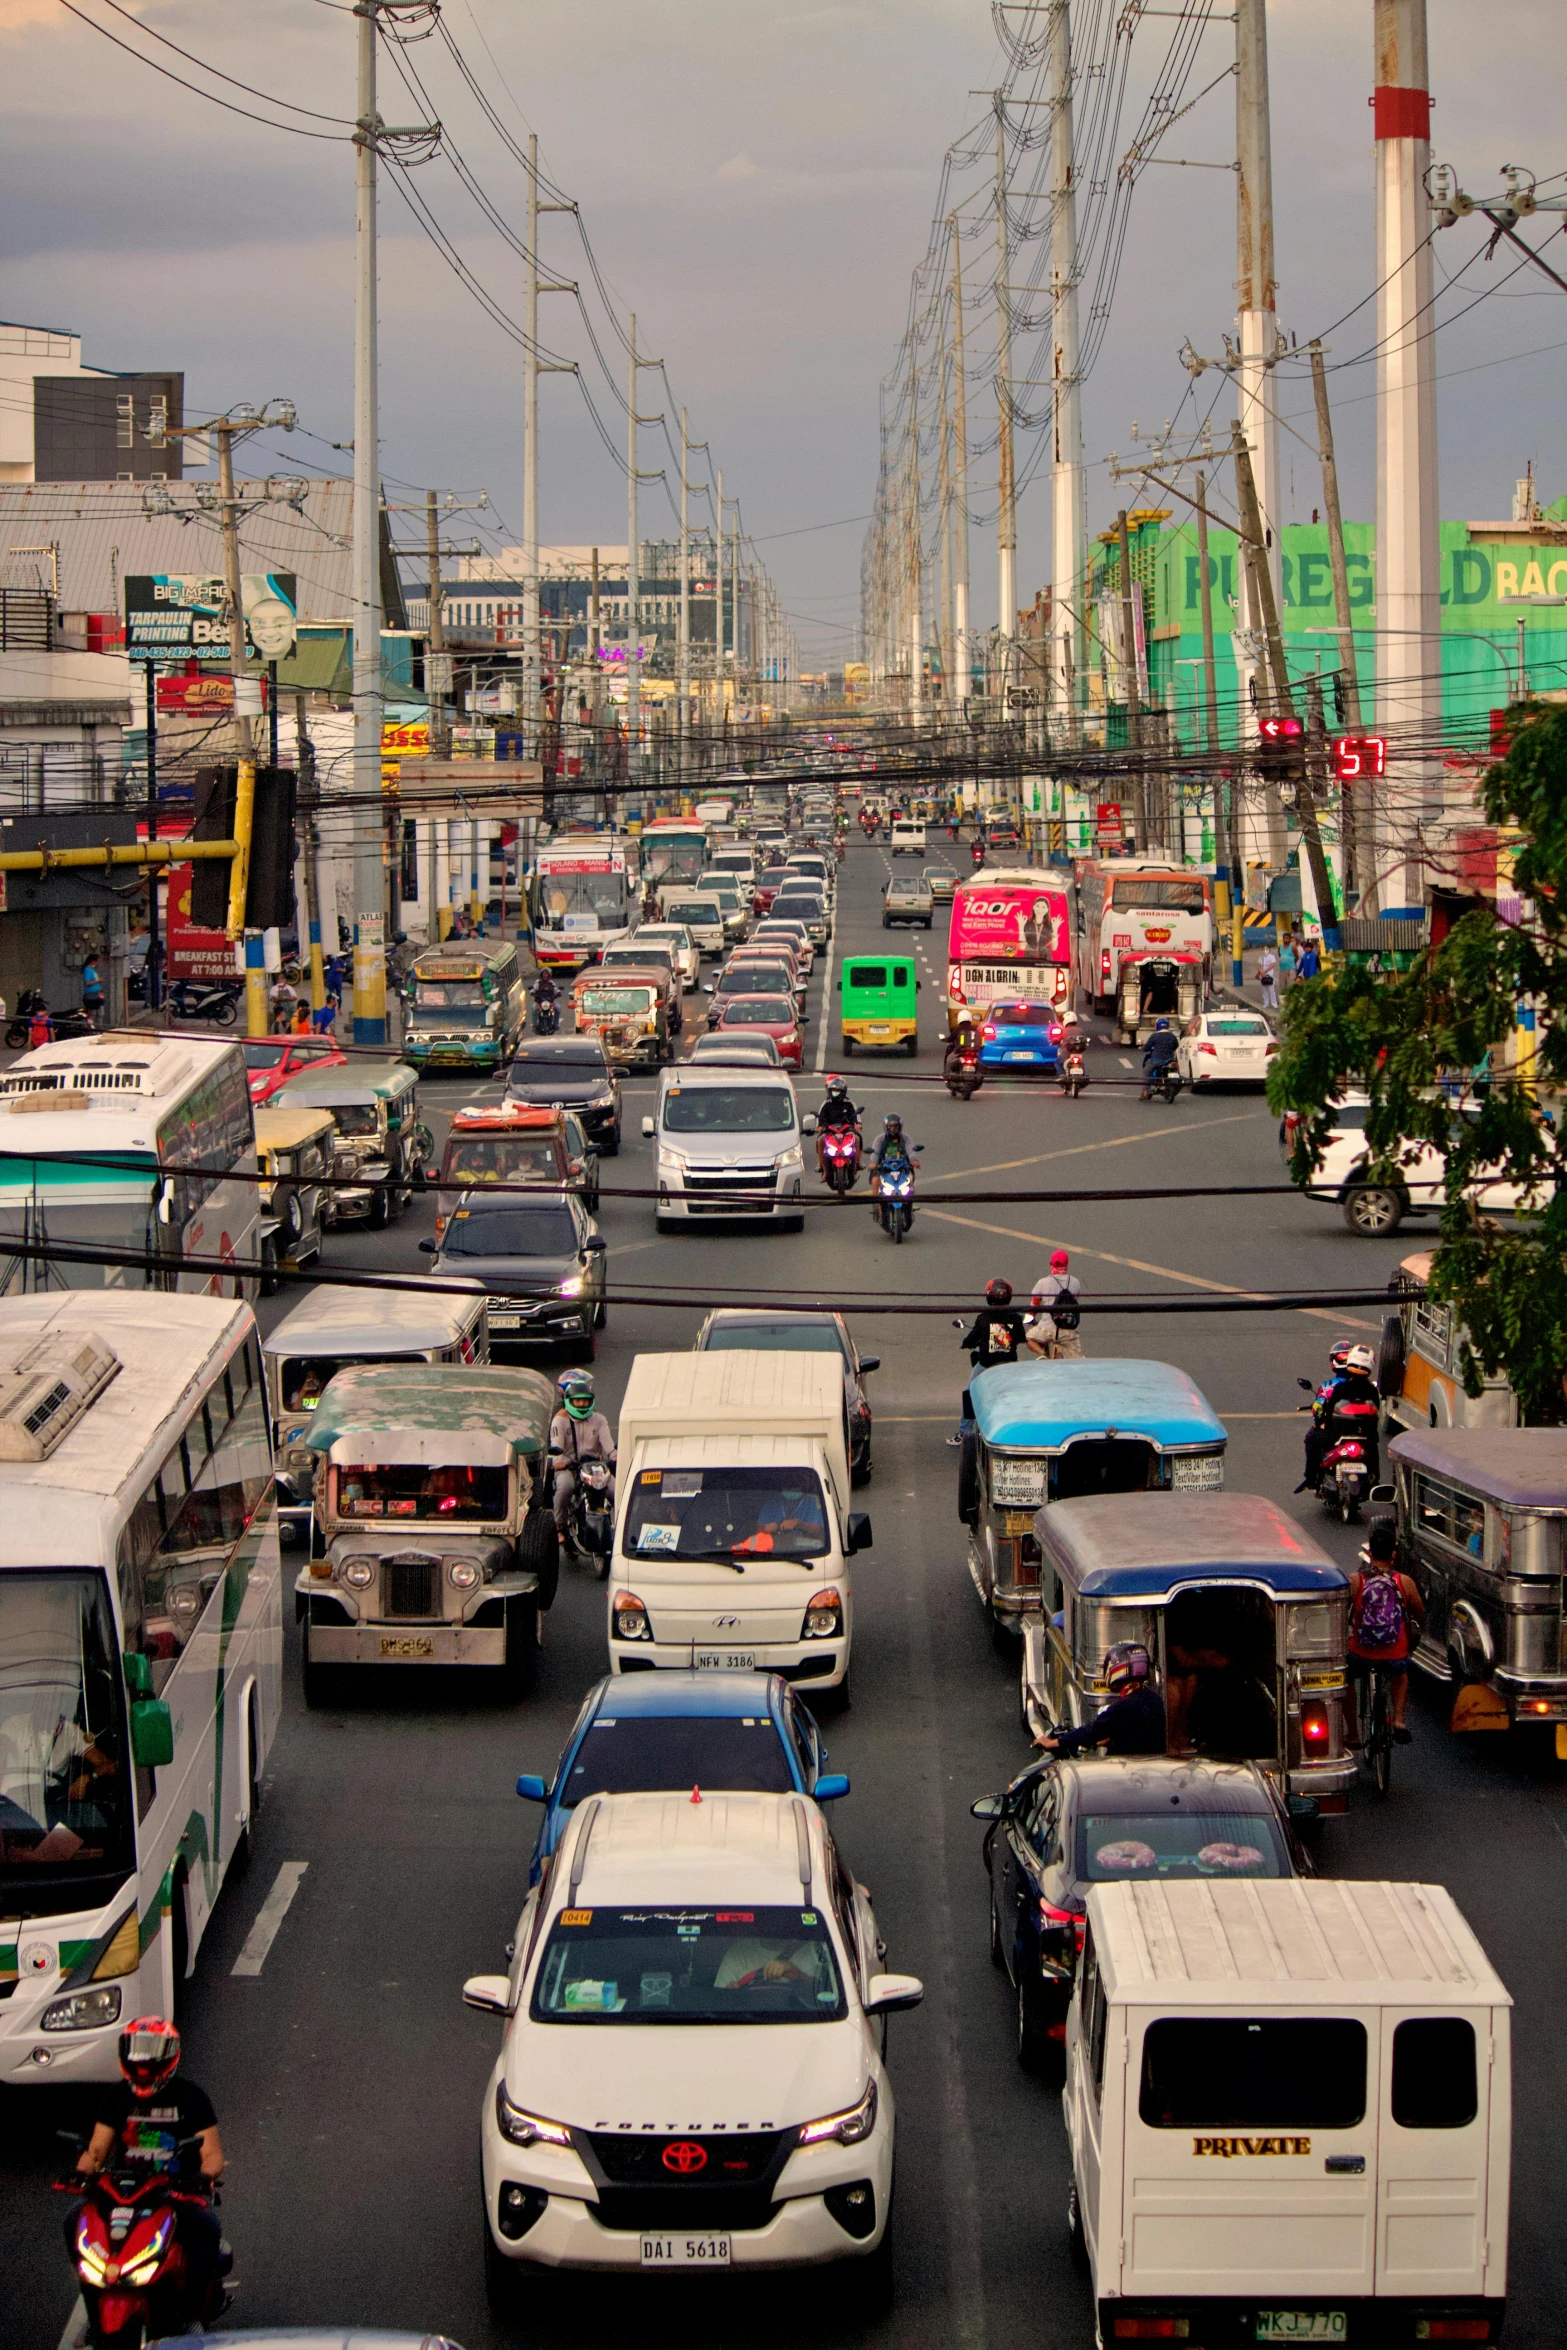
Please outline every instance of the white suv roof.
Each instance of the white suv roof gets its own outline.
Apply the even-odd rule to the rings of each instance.
[[[825,1838],[819,1812],[812,1801],[797,1794],[693,1793],[646,1793],[607,1795],[577,1806],[553,1873],[553,1882],[576,1907],[678,1898],[698,1903],[738,1900],[793,1907],[805,1899],[801,1853],[807,1854],[813,1901],[827,1899]]]

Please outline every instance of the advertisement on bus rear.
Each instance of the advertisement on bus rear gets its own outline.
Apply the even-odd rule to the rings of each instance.
[[[970,962],[1033,964],[1069,961],[1071,949],[1066,896],[1055,888],[1008,884],[989,889],[982,881],[960,887],[954,897],[948,960],[956,965]]]

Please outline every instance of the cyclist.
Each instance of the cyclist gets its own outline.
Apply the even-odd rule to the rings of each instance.
[[[1347,1678],[1357,1691],[1357,1744],[1364,1738],[1370,1714],[1358,1691],[1371,1680],[1371,1666],[1387,1665],[1394,1740],[1403,1745],[1413,1741],[1405,1719],[1408,1697],[1411,1629],[1424,1623],[1425,1606],[1413,1579],[1396,1567],[1396,1527],[1390,1519],[1373,1524],[1356,1570],[1352,1573]]]

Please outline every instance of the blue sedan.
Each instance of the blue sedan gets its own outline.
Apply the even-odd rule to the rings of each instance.
[[[605,1677],[591,1690],[567,1739],[552,1783],[529,1773],[517,1778],[517,1795],[545,1807],[530,1866],[530,1885],[556,1848],[575,1803],[595,1793],[703,1789],[725,1791],[804,1792],[822,1803],[849,1794],[848,1777],[826,1772],[827,1750],[809,1710],[781,1675],[770,1673],[714,1673],[668,1669],[656,1673]]]
[[[992,1004],[987,1010],[980,1030],[979,1059],[982,1069],[1042,1070],[1054,1074],[1059,1071],[1064,1022],[1060,1009],[1046,1004],[1018,1001]]]

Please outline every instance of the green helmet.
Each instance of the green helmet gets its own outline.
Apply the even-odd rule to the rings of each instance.
[[[583,1371],[575,1370],[563,1374],[558,1383],[563,1405],[569,1416],[581,1422],[592,1415],[595,1408],[595,1389],[591,1377]]]

